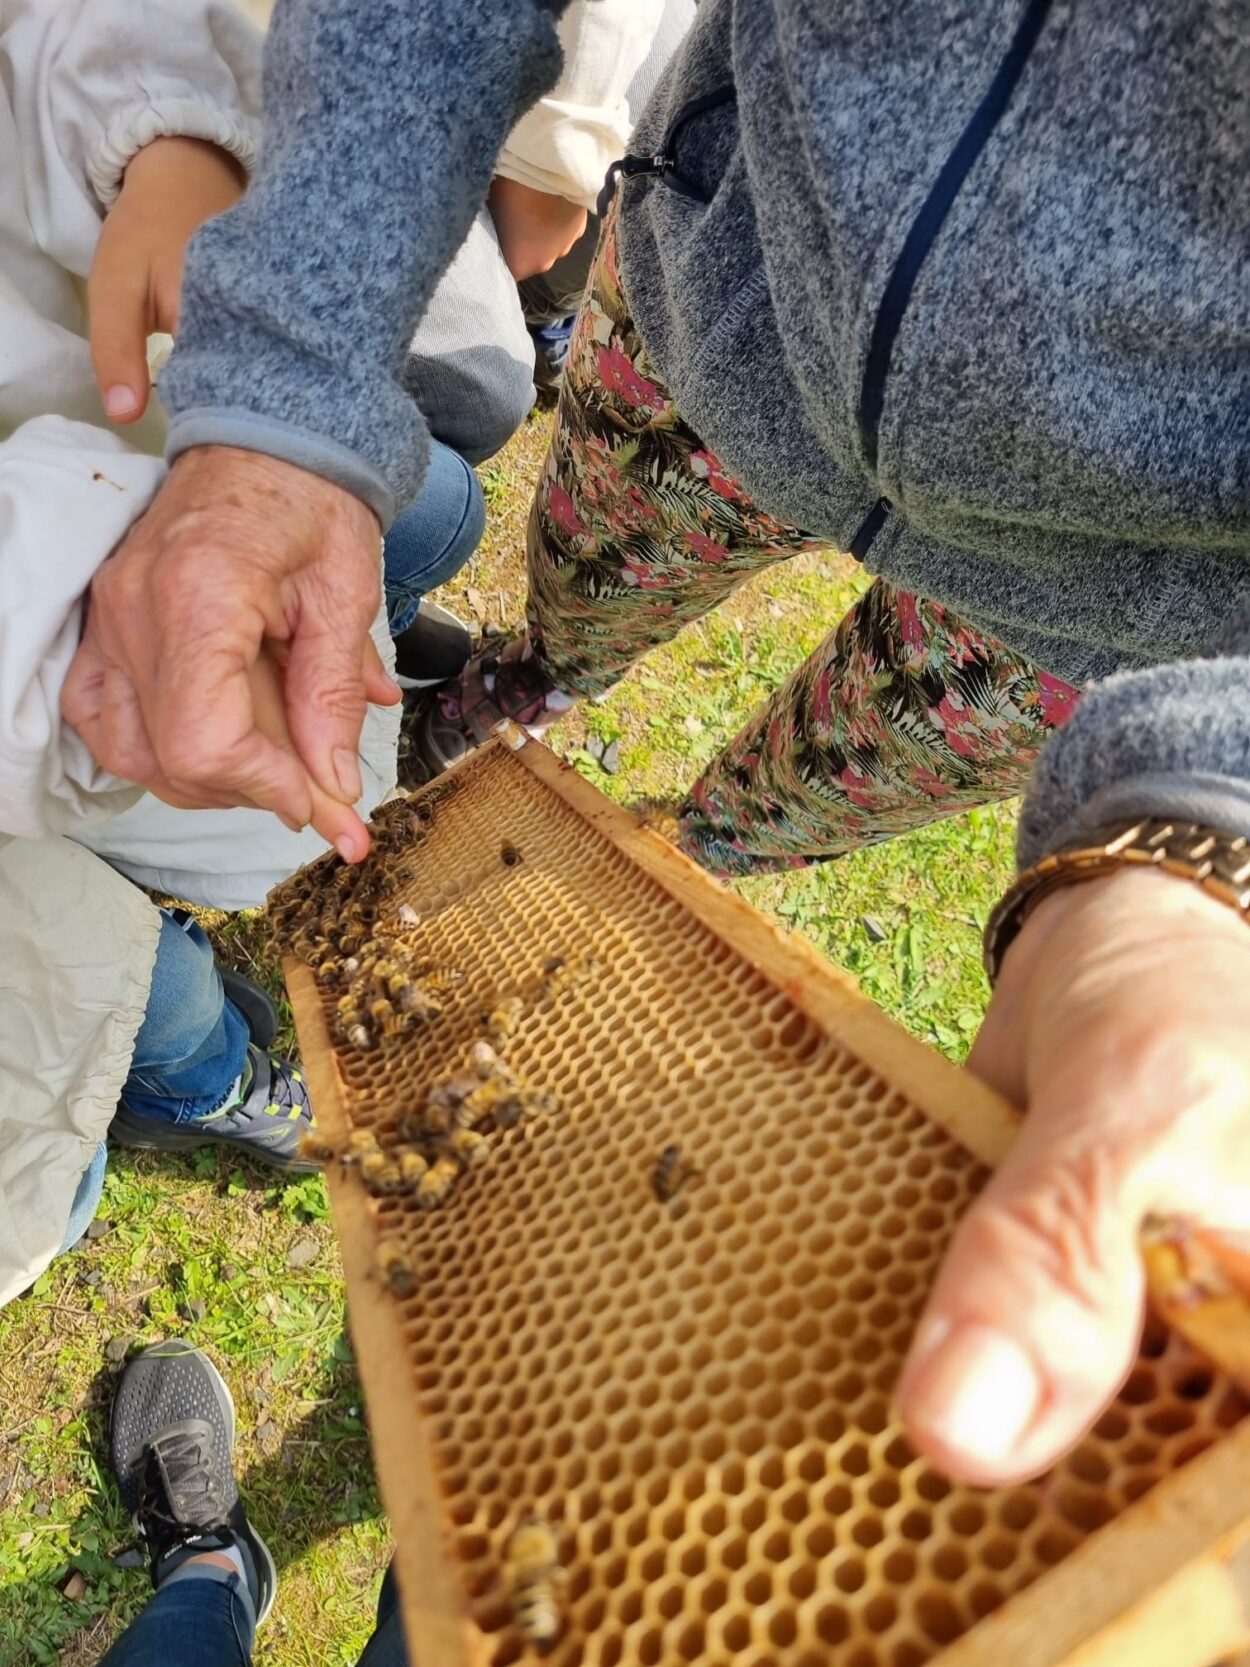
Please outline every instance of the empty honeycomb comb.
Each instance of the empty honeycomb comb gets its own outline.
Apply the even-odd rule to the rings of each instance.
[[[916,1667],[1207,1666],[1250,1641],[1241,1594],[1250,1500],[1250,1423],[1237,1386],[1158,1324],[1118,1399],[1079,1448],[1044,1480],[990,1493],[952,1485],[910,1451],[889,1399],[916,1319],[956,1220],[1012,1139],[1014,1115],[984,1089],[898,1030],[809,948],[785,937],[539,747],[511,732],[410,802],[411,846],[377,857],[376,908],[405,927],[429,964],[462,972],[440,1013],[363,1051],[345,1040],[332,993],[292,954],[285,964],[321,1129],[334,1146],[364,1129],[386,1150],[434,1083],[460,1070],[488,1012],[512,997],[523,1016],[505,1051],[515,1073],[553,1098],[552,1108],[492,1137],[490,1162],[466,1175],[444,1209],[422,1213],[410,1195],[371,1198],[356,1169],[328,1172],[382,1493],[393,1523],[405,1622],[417,1667],[499,1667],[540,1656],[515,1627],[505,1573],[511,1536],[531,1516],[550,1523],[566,1575],[557,1597],[563,1631],[542,1657],[554,1667]],[[380,1242],[412,1271],[410,1295],[396,1296],[378,1270]],[[328,884],[330,859],[278,894],[278,905]],[[675,1145],[680,1185],[657,1197],[656,1163]],[[580,962],[578,975],[551,991],[552,962]]]

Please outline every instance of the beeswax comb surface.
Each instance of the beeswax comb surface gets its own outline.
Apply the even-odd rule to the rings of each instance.
[[[380,861],[405,870],[381,908],[414,911],[421,956],[465,974],[441,1016],[361,1052],[336,1029],[334,1001],[293,958],[287,968],[321,1126],[330,1140],[371,1129],[385,1150],[434,1082],[459,1068],[499,1000],[519,996],[524,1018],[505,1050],[510,1068],[555,1099],[554,1109],[493,1138],[489,1164],[464,1177],[444,1209],[422,1212],[410,1196],[371,1200],[355,1173],[330,1173],[383,1492],[394,1520],[411,1646],[419,1667],[498,1667],[539,1656],[514,1627],[504,1574],[508,1537],[526,1516],[551,1523],[565,1570],[562,1636],[541,1658],[556,1667],[902,1667],[1003,1660],[984,1620],[1040,1581],[1060,1582],[1072,1553],[1114,1544],[1121,1560],[1136,1502],[1236,1429],[1245,1401],[1177,1338],[1154,1326],[1121,1395],[1078,1449],[1043,1481],[990,1493],[950,1484],[911,1452],[889,1402],[916,1320],[954,1226],[1012,1137],[1013,1117],[994,1097],[890,1024],[813,953],[779,934],[539,748],[495,742],[423,795],[428,821]],[[402,1245],[416,1288],[401,1302],[375,1270],[380,1239]],[[687,1178],[670,1201],[654,1196],[656,1160],[676,1144]],[[551,961],[584,964],[556,997],[546,994]]]

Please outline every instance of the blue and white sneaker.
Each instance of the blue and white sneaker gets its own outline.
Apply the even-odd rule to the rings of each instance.
[[[120,1146],[141,1150],[184,1151],[210,1146],[226,1146],[289,1173],[310,1173],[318,1167],[301,1154],[301,1141],[314,1125],[313,1111],[304,1075],[288,1059],[250,1044],[237,1096],[232,1103],[217,1113],[183,1122],[174,1122],[133,1112],[123,1100],[114,1116],[108,1134]]]

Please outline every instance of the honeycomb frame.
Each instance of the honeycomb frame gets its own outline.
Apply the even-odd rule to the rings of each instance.
[[[435,1215],[371,1197],[355,1172],[332,1166],[327,1175],[382,1497],[392,1523],[405,1628],[416,1667],[499,1667],[540,1659],[555,1667],[1003,1667],[1208,1667],[1250,1643],[1250,1421],[1236,1385],[1156,1324],[1121,1395],[1078,1451],[1039,1483],[988,1492],[951,1486],[908,1450],[888,1395],[953,1221],[1014,1138],[1015,1114],[992,1093],[903,1032],[808,946],[778,930],[539,746],[510,730],[423,793],[437,810],[411,879],[400,888],[444,958],[455,949],[471,966],[471,995],[443,1019],[360,1057],[332,1031],[329,1001],[302,960],[283,963],[320,1125],[331,1142],[362,1126],[393,1142],[397,1104],[457,1061],[491,994],[524,980],[508,957],[570,952],[570,924],[591,925],[605,969],[556,1013],[539,1013],[525,1044],[525,1070],[557,1090],[558,1110],[506,1136],[491,1164]],[[512,1626],[502,1574],[508,1533],[529,1513],[552,1521],[568,1575],[563,1636],[541,1655]],[[696,1165],[694,1183],[663,1204],[648,1191],[655,1157],[672,1136]],[[403,1241],[418,1273],[415,1293],[399,1301],[377,1275],[379,1237]],[[639,1015],[670,1032],[661,1055]],[[605,1055],[623,1087],[604,1093]],[[505,836],[521,860],[499,862]]]

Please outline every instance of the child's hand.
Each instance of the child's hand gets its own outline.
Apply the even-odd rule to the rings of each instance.
[[[228,209],[243,195],[247,180],[237,161],[215,145],[186,138],[159,138],[136,154],[127,168],[121,194],[104,222],[89,280],[90,345],[96,377],[108,417],[116,423],[134,423],[146,409],[150,392],[146,345],[149,333],[175,333],[178,319],[184,257],[190,237],[204,221]]]
[[[576,244],[586,230],[588,215],[584,208],[561,197],[497,176],[492,183],[488,202],[504,259],[513,277],[519,281],[547,271]]]

